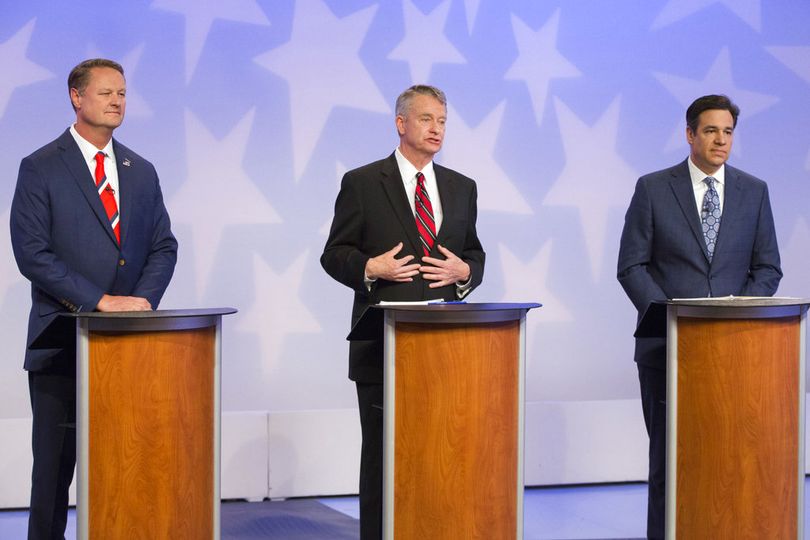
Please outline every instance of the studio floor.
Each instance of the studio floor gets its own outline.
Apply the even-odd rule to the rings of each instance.
[[[524,499],[524,538],[534,540],[636,539],[645,537],[646,483],[534,488],[526,488]],[[257,538],[275,538],[287,540],[357,539],[358,497],[329,497],[321,498],[255,502],[222,502],[222,538],[250,540]],[[0,539],[7,540],[26,538],[27,510],[0,510]],[[66,540],[75,539],[75,510],[71,509]]]

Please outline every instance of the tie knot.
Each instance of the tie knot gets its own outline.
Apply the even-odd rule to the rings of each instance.
[[[417,184],[421,186],[422,185],[424,185],[424,181],[425,181],[424,175],[420,172],[417,172],[416,176]]]
[[[705,178],[704,179],[703,181],[710,189],[714,187],[714,184],[715,180],[713,177],[709,176]]]
[[[95,156],[96,163],[99,164],[103,163],[104,157],[105,159],[105,153],[101,151],[99,151]]]

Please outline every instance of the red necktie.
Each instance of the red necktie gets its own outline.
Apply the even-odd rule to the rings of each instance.
[[[419,233],[423,248],[424,253],[427,257],[434,244],[436,237],[436,231],[432,205],[425,186],[425,179],[422,173],[418,172],[416,176],[417,182],[415,193],[415,215],[416,225]]]
[[[120,230],[119,215],[114,195],[114,191],[110,185],[104,170],[104,164],[105,154],[100,151],[95,156],[96,163],[95,174],[95,180],[98,192],[117,241],[120,246]]]

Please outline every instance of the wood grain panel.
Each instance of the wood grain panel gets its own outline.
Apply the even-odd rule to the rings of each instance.
[[[446,539],[509,539],[516,535],[519,350],[519,321],[479,325],[432,325],[404,323],[397,324],[396,339],[395,504],[394,528],[397,540],[437,538]]]
[[[799,317],[773,319],[736,320],[680,318],[678,322],[678,375],[677,508],[676,529],[678,539],[752,539],[797,537],[798,442],[799,424]]]
[[[124,539],[213,538],[213,440],[214,410],[213,391],[215,327],[201,329],[165,332],[136,332],[132,333],[94,332],[90,333],[89,472],[89,530],[91,539]]]

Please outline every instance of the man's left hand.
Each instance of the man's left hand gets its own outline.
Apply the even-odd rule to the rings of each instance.
[[[445,256],[445,260],[438,259],[426,256],[421,259],[424,264],[419,269],[423,278],[434,282],[429,285],[430,288],[437,288],[457,283],[463,283],[469,280],[471,271],[469,265],[449,250],[438,244],[438,251]]]

